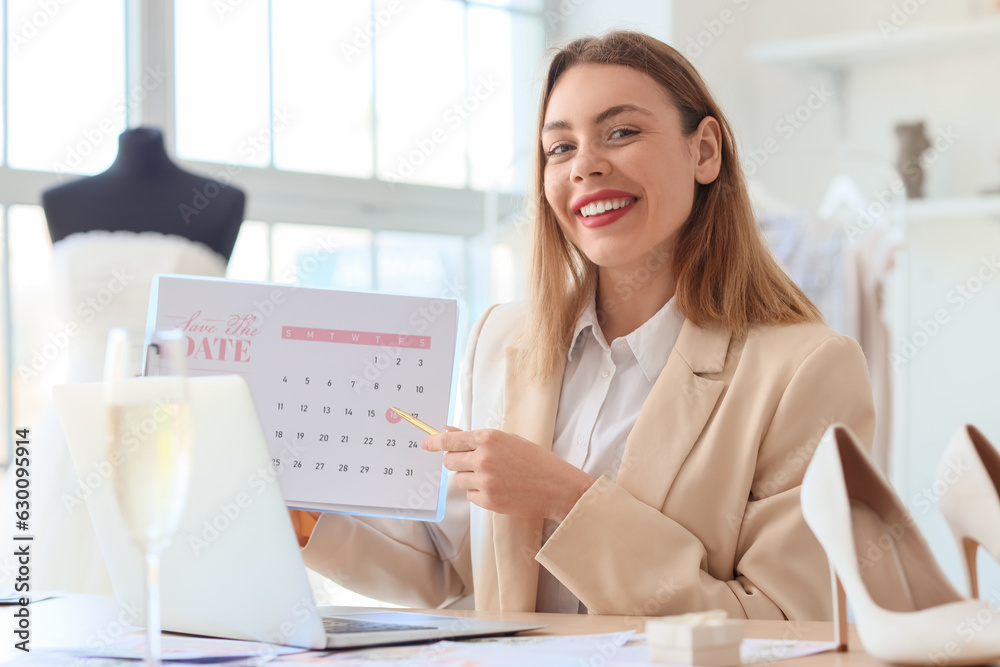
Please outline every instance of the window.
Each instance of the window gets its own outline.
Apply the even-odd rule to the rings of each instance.
[[[368,25],[371,19],[371,0],[340,0],[334,3],[323,0],[295,0],[273,3],[274,114],[275,126],[274,165],[280,169],[333,174],[361,178],[371,178],[374,172],[372,105],[373,73],[371,54],[356,47],[344,49],[355,37],[355,31]],[[321,77],[314,76],[317,68],[324,73]]]
[[[276,262],[272,270],[271,279],[276,282],[295,283],[306,286],[329,287],[357,291],[365,291],[373,289],[371,231],[311,225],[277,224],[272,227],[271,239]]]
[[[7,460],[13,423],[31,426],[48,404],[49,388],[67,365],[64,349],[27,380],[18,376],[59,332],[50,280],[52,249],[37,193],[69,180],[103,171],[116,157],[118,136],[127,126],[161,126],[170,152],[184,169],[236,184],[248,194],[248,211],[227,272],[231,278],[463,298],[470,324],[490,300],[488,240],[480,235],[520,211],[537,97],[535,76],[543,48],[541,0],[337,0],[221,0],[174,0],[153,6],[116,0],[92,0],[84,4],[7,0],[1,17],[0,82],[0,207],[8,256],[0,270],[3,345],[0,354],[6,380],[0,391],[0,418],[5,430],[0,466]]]
[[[464,35],[464,12],[462,4],[447,0],[421,0],[421,11],[399,11],[375,39],[376,85],[375,106],[378,137],[378,177],[391,182],[412,182],[463,188],[468,182],[466,170],[467,130],[464,41],[428,38],[432,35]]]
[[[116,138],[125,127],[128,102],[125,92],[124,2],[120,0],[97,0],[85,3],[40,3],[34,0],[8,0],[9,27],[7,35],[8,77],[4,98],[7,102],[7,121],[4,134],[8,140],[6,160],[13,168],[89,174],[101,171],[111,163],[116,151]]]
[[[219,13],[225,3],[210,3],[193,0],[178,0],[175,4],[176,25],[175,32],[177,155],[184,159],[265,167],[271,163],[271,139],[268,41],[269,37],[268,4],[267,0],[246,0],[227,12]]]
[[[457,188],[510,191],[523,188],[523,175],[535,102],[532,75],[543,48],[541,14],[454,0],[339,0],[335,4],[324,0],[244,0],[237,4],[175,0],[175,28],[177,153],[185,159],[332,175]]]
[[[468,14],[469,69],[467,93],[462,106],[468,121],[469,141],[470,187],[483,190],[515,191],[525,186],[530,169],[537,99],[532,82],[538,64],[543,37],[541,23],[529,16],[482,7],[470,7]]]

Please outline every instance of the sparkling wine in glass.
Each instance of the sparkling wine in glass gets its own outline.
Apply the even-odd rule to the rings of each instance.
[[[177,529],[184,507],[190,474],[191,422],[183,337],[179,331],[156,332],[147,350],[146,377],[128,377],[130,343],[128,333],[117,328],[109,334],[105,371],[105,400],[109,422],[109,455],[116,498],[123,518],[134,540],[145,555],[146,577],[147,665],[160,665],[160,633],[159,565],[162,552]]]

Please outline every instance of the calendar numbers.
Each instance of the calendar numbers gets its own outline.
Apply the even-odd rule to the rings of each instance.
[[[272,411],[261,416],[275,439],[285,443],[283,450],[275,449],[274,467],[281,470],[282,485],[299,488],[306,485],[316,489],[315,496],[327,495],[330,489],[352,489],[355,496],[361,491],[376,499],[389,490],[395,493],[397,506],[408,508],[414,496],[406,491],[412,488],[423,488],[427,480],[436,484],[440,474],[440,459],[420,449],[421,438],[415,428],[401,419],[390,407],[395,406],[419,418],[421,411],[431,415],[431,407],[441,402],[424,397],[438,393],[438,387],[427,374],[431,365],[426,352],[411,349],[363,351],[345,346],[339,349],[332,346],[316,352],[342,352],[340,357],[315,356],[274,373],[268,405]],[[432,494],[426,502],[433,507],[437,496]],[[422,490],[419,498],[429,497]]]

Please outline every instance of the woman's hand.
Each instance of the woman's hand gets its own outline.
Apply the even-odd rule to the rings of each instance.
[[[594,482],[593,478],[556,455],[521,437],[492,429],[479,429],[466,432],[447,426],[448,431],[425,439],[421,446],[429,451],[445,451],[443,462],[447,469],[456,472],[455,483],[467,492],[468,499],[479,506],[498,513],[529,517],[542,517],[561,522],[584,493]]]

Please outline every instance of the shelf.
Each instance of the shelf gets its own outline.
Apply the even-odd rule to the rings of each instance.
[[[926,26],[904,26],[884,38],[876,26],[867,31],[835,34],[801,39],[763,43],[749,49],[749,59],[759,63],[802,67],[838,69],[881,62],[933,60],[943,56],[953,57],[991,50],[1000,53],[1000,16]]]
[[[912,222],[920,221],[982,217],[1000,217],[1000,194],[954,198],[935,198],[907,200],[907,219]]]

